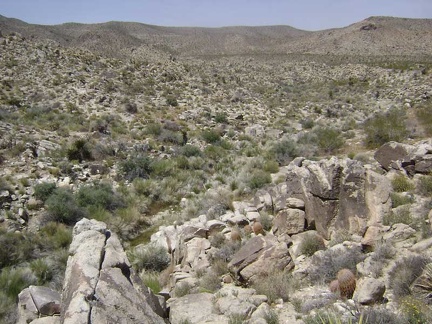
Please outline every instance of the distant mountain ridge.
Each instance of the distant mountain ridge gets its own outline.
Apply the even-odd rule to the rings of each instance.
[[[19,20],[0,16],[0,30],[4,33],[17,32],[26,37],[53,40],[64,46],[82,47],[111,56],[128,57],[150,52],[157,55],[195,56],[216,55],[284,54],[295,53],[346,55],[378,55],[429,56],[432,52],[432,19],[416,19],[385,17],[371,17],[346,27],[319,31],[306,31],[287,26],[259,26],[255,27],[241,26],[214,28],[192,27],[164,27],[131,22],[111,22],[94,24],[67,23],[53,26],[29,24]]]

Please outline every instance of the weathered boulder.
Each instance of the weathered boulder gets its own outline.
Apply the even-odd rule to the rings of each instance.
[[[398,170],[409,165],[414,163],[411,157],[414,147],[410,145],[394,142],[389,142],[384,144],[375,152],[374,157],[380,164],[384,169],[388,171],[392,168]]]
[[[60,314],[60,303],[61,297],[59,293],[50,289],[46,287],[30,286],[23,290],[18,296],[19,301],[18,304],[18,310],[19,318],[18,323],[26,323],[41,316],[51,316],[55,314]]]
[[[257,236],[250,239],[246,243],[233,257],[231,261],[228,265],[230,271],[234,273],[237,278],[241,281],[253,282],[261,276],[266,275],[275,270],[293,269],[294,265],[290,255],[286,243],[280,242],[272,235],[268,235],[266,236]]]
[[[273,233],[276,235],[280,235],[285,233],[291,235],[299,233],[305,231],[305,211],[298,209],[284,209],[279,212],[276,216],[273,221]]]
[[[366,278],[360,282],[359,286],[354,297],[354,300],[363,305],[369,305],[382,302],[383,298],[386,288],[384,283],[380,280],[373,278]]]
[[[151,323],[165,323],[162,317],[156,314],[158,310],[154,303],[154,299],[149,298],[150,293],[135,274],[116,235],[110,232],[104,223],[93,220],[83,219],[75,225],[73,232],[74,236],[70,248],[63,289],[61,319],[62,323],[85,323],[89,322],[100,323]]]
[[[213,294],[207,293],[201,293],[197,294],[191,294],[178,298],[173,298],[168,301],[168,305],[170,310],[169,315],[170,324],[179,324],[187,322],[192,324],[207,323],[222,323],[220,324],[228,323],[228,318],[214,313],[214,309]]]

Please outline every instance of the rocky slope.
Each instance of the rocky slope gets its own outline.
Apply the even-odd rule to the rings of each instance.
[[[402,321],[412,315],[414,304],[425,318],[429,317],[425,290],[428,280],[431,185],[430,177],[432,76],[430,63],[409,60],[424,49],[401,47],[406,55],[393,60],[337,55],[254,55],[264,34],[266,43],[285,36],[292,43],[320,34],[292,30],[287,27],[207,29],[173,29],[135,24],[111,23],[99,25],[34,26],[1,18],[0,49],[0,238],[3,248],[0,252],[0,316],[4,322],[16,322],[16,296],[25,287],[20,304],[32,311],[19,316],[61,315],[33,321],[66,321],[67,317],[82,316],[74,307],[85,309],[87,318],[136,318],[142,316],[174,323],[229,322],[271,323],[277,317],[285,323],[310,322],[319,309],[330,306],[336,317],[380,316],[395,324],[395,313]],[[375,18],[332,32],[361,35],[402,30],[399,39],[412,32],[426,38],[430,34],[421,32],[428,21]],[[230,36],[236,39],[226,48],[230,54],[237,41],[249,40],[238,48],[252,55],[216,55],[204,60],[192,56],[204,54],[204,40],[213,42],[217,54]],[[118,305],[104,297],[128,290],[142,306],[123,300]],[[117,38],[117,45],[93,51],[105,37]],[[370,39],[365,43],[355,43],[366,52],[378,50]],[[80,229],[81,219],[90,219],[96,230]],[[160,296],[161,310],[141,280]],[[143,27],[154,39],[142,48]],[[83,242],[83,237],[96,241],[93,253]],[[387,302],[368,309],[354,305]],[[198,33],[194,47],[184,39]],[[112,55],[118,46],[126,49],[125,55]],[[405,143],[383,145],[374,156],[376,148],[392,140]],[[193,305],[200,305],[201,314],[190,311]],[[315,53],[303,43],[301,52]],[[169,313],[162,307],[167,299]],[[119,313],[103,310],[122,309]]]

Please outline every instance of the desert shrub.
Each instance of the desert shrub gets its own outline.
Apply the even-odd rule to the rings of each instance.
[[[275,143],[271,148],[270,151],[271,154],[277,162],[281,165],[287,164],[293,159],[298,156],[298,148],[295,142],[291,140],[287,139],[285,139]]]
[[[270,161],[266,161],[263,166],[263,170],[270,173],[277,173],[279,170],[279,166],[278,162],[271,160]]]
[[[267,184],[271,183],[271,178],[270,173],[266,172],[262,170],[254,170],[252,173],[248,182],[249,187],[252,189],[257,189],[261,188]]]
[[[128,102],[125,104],[125,108],[126,112],[133,114],[137,113],[138,111],[137,104],[135,103]]]
[[[216,123],[227,123],[228,121],[227,114],[224,112],[220,112],[216,113],[216,114],[214,119]]]
[[[150,135],[159,136],[162,132],[162,125],[159,123],[151,123],[147,125],[145,129],[146,133]]]
[[[37,259],[32,261],[29,265],[32,272],[37,279],[37,284],[39,285],[43,285],[52,280],[54,274],[52,270],[53,270],[50,264],[49,265],[45,259]]]
[[[206,130],[202,132],[201,137],[202,137],[204,141],[210,144],[215,144],[221,140],[221,137],[220,132],[219,132],[215,130]]]
[[[56,250],[62,248],[67,248],[72,241],[72,230],[63,224],[55,222],[48,222],[45,226],[41,228],[40,232],[42,237],[45,241],[44,245],[49,246]]]
[[[66,154],[68,159],[71,161],[75,160],[80,162],[80,163],[84,160],[91,160],[92,158],[90,145],[86,139],[78,139],[73,143],[69,149],[67,149],[67,153]]]
[[[393,189],[396,192],[406,192],[410,191],[414,189],[414,186],[409,180],[406,176],[402,175],[398,175],[394,177],[391,182]]]
[[[316,252],[325,248],[324,241],[319,236],[314,233],[303,236],[302,240],[299,245],[298,250],[301,254],[303,254],[307,256],[311,256]]]
[[[106,183],[94,183],[96,184],[83,186],[77,191],[76,197],[78,204],[82,207],[103,208],[107,210],[112,211],[120,207],[125,206],[120,196],[113,192],[112,186]]]
[[[245,323],[247,316],[246,314],[242,314],[234,313],[229,315],[228,324],[241,324]]]
[[[212,246],[216,248],[220,248],[225,242],[225,235],[222,233],[219,232],[215,234],[211,236],[210,236],[209,240],[211,245]]]
[[[186,295],[190,294],[193,287],[187,282],[181,282],[175,287],[174,292],[175,297],[182,297]]]
[[[57,188],[49,197],[46,201],[46,209],[51,220],[61,222],[67,224],[72,224],[82,218],[86,216],[85,210],[81,208],[78,204],[75,196],[71,190],[66,188]]]
[[[389,310],[385,308],[377,307],[369,307],[362,311],[362,315],[364,319],[364,321],[358,324],[391,324],[407,324],[404,319],[400,316]]]
[[[241,246],[241,242],[237,241],[226,240],[222,245],[217,251],[213,253],[212,258],[212,262],[219,260],[226,262],[229,262],[237,251],[239,250]]]
[[[277,299],[281,299],[285,301],[288,301],[290,293],[295,289],[296,284],[290,273],[286,271],[273,271],[266,276],[262,276],[255,280],[252,286],[258,294],[266,295],[270,303],[274,303]]]
[[[318,147],[326,153],[332,153],[339,149],[344,143],[344,139],[340,136],[340,132],[332,128],[328,127],[318,127],[313,130],[314,135],[315,134]]]
[[[32,274],[28,269],[16,268],[6,267],[1,270],[0,277],[0,289],[7,297],[12,298],[14,302],[19,293],[25,288],[32,284],[36,284],[35,279]]]
[[[7,233],[3,232],[0,232],[0,268],[16,265],[27,260],[33,258],[35,251],[38,247],[38,243],[35,236],[30,234],[29,235],[25,235],[21,233],[15,233],[11,232]]]
[[[180,151],[180,154],[184,155],[186,157],[200,156],[202,155],[202,151],[197,147],[192,145],[187,145],[183,146]]]
[[[367,147],[373,148],[378,147],[389,141],[402,141],[406,138],[407,132],[405,121],[405,111],[401,109],[392,109],[385,113],[380,113],[376,114],[367,120],[364,124],[364,129],[366,136],[365,142]]]
[[[178,102],[176,98],[173,96],[167,96],[166,101],[166,103],[170,106],[174,107],[178,106]]]
[[[385,260],[389,260],[393,258],[394,257],[396,252],[391,243],[387,242],[380,242],[382,243],[377,243],[374,249],[374,253],[372,256],[372,260],[377,261],[381,263]]]
[[[158,160],[154,160],[151,165],[152,174],[155,176],[163,178],[174,175],[177,173],[175,160],[171,159],[162,159]]]
[[[218,290],[222,287],[221,281],[219,277],[215,272],[211,271],[205,274],[200,280],[199,284],[201,288],[207,292],[214,292]]]
[[[148,179],[152,171],[152,159],[147,156],[141,155],[137,155],[139,156],[134,156],[120,162],[119,165],[119,170],[123,177],[127,180],[131,181],[137,178],[141,178]]]
[[[149,244],[145,246],[138,246],[133,249],[127,253],[131,263],[137,271],[147,270],[150,271],[157,271],[159,272],[167,268],[170,263],[170,257],[166,249],[162,246],[154,244]]]
[[[425,303],[411,296],[408,296],[401,299],[399,303],[400,309],[403,317],[408,324],[427,323],[431,323],[432,319],[432,312]]]
[[[413,223],[413,219],[410,212],[409,206],[403,205],[405,206],[401,206],[390,213],[385,215],[383,218],[383,223],[384,225],[388,225],[390,226],[394,224],[401,223],[408,225],[410,225]]]
[[[393,290],[394,296],[398,299],[406,296],[411,294],[411,290],[410,287],[416,278],[417,279],[422,273],[424,268],[428,262],[427,258],[423,256],[419,255],[411,255],[398,260],[395,264],[394,267],[390,270],[389,275],[390,280],[389,285]]]
[[[410,195],[404,195],[396,193],[391,193],[390,196],[392,203],[392,208],[396,208],[403,205],[412,204],[414,201],[414,197]]]
[[[432,176],[424,176],[419,179],[419,190],[422,195],[428,196],[432,195]]]
[[[311,118],[307,118],[300,121],[300,122],[303,128],[306,129],[312,129],[315,123],[313,119]]]
[[[338,272],[342,269],[350,269],[355,275],[357,264],[363,261],[366,256],[357,249],[345,249],[342,251],[330,249],[314,254],[312,261],[312,265],[309,270],[309,277],[312,282],[317,282],[328,283],[336,278]]]
[[[154,294],[158,294],[161,290],[162,288],[159,279],[159,273],[155,271],[145,271],[141,272],[140,277],[143,281],[143,282],[147,287],[151,289]]]
[[[265,313],[264,318],[267,324],[280,324],[279,317],[276,311],[272,310],[269,310],[269,311]]]
[[[264,230],[268,232],[269,231],[270,231],[273,225],[273,221],[271,217],[265,212],[261,212],[259,217],[258,220],[261,224]]]
[[[431,108],[427,106],[424,106],[417,109],[416,110],[416,115],[418,119],[422,125],[427,135],[430,136],[432,135],[432,113]]]
[[[177,145],[182,145],[184,140],[182,134],[178,132],[170,130],[164,129],[160,135],[158,137],[159,140],[165,143]]]
[[[55,183],[45,182],[43,183],[42,183],[35,185],[34,190],[34,194],[35,198],[40,200],[44,202],[48,199],[50,195],[54,192],[56,188],[56,184]]]

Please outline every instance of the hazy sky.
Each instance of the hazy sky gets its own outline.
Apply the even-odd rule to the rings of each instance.
[[[432,0],[123,0],[119,1],[109,0],[0,0],[0,15],[20,19],[30,23],[47,24],[58,24],[66,22],[94,23],[114,20],[119,21],[130,21],[167,26],[204,26],[213,27],[239,25],[289,25],[300,29],[315,30],[337,27],[343,27],[371,16],[392,16],[412,18],[432,18]]]

